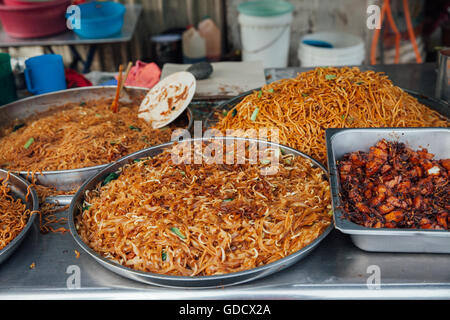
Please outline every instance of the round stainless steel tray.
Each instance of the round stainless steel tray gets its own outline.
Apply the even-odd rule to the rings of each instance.
[[[24,204],[25,202],[27,209],[33,211],[39,209],[39,201],[35,190],[31,187],[30,194],[26,200],[26,196],[28,191],[29,183],[24,179],[11,173],[10,174],[8,182],[8,187],[10,188],[12,195],[15,199],[21,199]],[[23,230],[7,245],[2,249],[0,251],[0,264],[4,261],[17,249],[24,239],[34,222],[36,214],[32,214]],[[0,168],[0,179],[7,179],[8,172]]]
[[[171,142],[152,147],[137,152],[122,158],[88,179],[78,190],[71,202],[68,215],[68,223],[70,231],[75,240],[81,248],[96,260],[100,264],[113,272],[130,279],[145,283],[168,287],[198,288],[219,287],[233,285],[250,281],[263,277],[282,270],[301,260],[309,254],[330,232],[334,228],[332,223],[322,234],[306,247],[286,257],[271,263],[255,268],[249,270],[219,275],[186,277],[187,276],[174,276],[138,271],[123,266],[113,261],[106,259],[86,245],[81,238],[75,228],[75,218],[80,212],[84,199],[85,191],[94,189],[99,182],[103,181],[105,177],[112,172],[116,172],[119,168],[129,163],[134,159],[156,155],[162,152],[166,148],[170,147],[175,142]],[[323,165],[312,158],[296,150],[286,146],[264,141],[246,138],[226,137],[214,137],[209,139],[222,140],[230,140],[251,141],[260,143],[264,146],[278,148],[287,154],[291,154],[309,159],[316,165],[322,169],[324,173],[328,175],[327,171]],[[197,138],[184,141],[200,141],[205,139]]]
[[[115,96],[116,86],[90,86],[65,90],[34,96],[16,101],[12,103],[0,107],[0,128],[9,125],[14,121],[18,119],[24,119],[37,113],[40,113],[54,107],[61,106],[69,102],[80,102],[101,99],[110,99]],[[47,186],[52,186],[60,190],[65,190],[69,191],[77,188],[89,177],[108,165],[109,164],[100,165],[76,169],[38,172],[35,175],[37,183]],[[149,90],[145,88],[135,87],[126,87],[126,92],[130,98],[143,98]],[[191,109],[187,108],[185,112],[179,118],[183,123],[183,127],[189,130],[192,126],[194,117]],[[26,178],[30,174],[26,171],[20,171],[19,174]],[[126,96],[121,99],[126,100]]]

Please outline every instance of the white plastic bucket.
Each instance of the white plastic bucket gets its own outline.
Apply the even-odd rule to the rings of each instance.
[[[290,31],[292,20],[292,9],[287,12],[280,14],[275,13],[262,15],[253,15],[240,10],[238,21],[240,25],[242,49],[242,61],[262,61],[264,68],[282,68],[287,66],[288,62],[290,39]]]
[[[363,40],[361,38],[351,34],[336,32],[318,32],[301,37],[298,52],[298,56],[301,66],[306,67],[327,66],[361,65],[365,58],[365,48]],[[305,44],[303,40],[313,40],[326,42],[332,45],[332,48],[326,48]]]

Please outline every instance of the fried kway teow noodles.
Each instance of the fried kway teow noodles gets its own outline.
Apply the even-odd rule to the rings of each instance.
[[[271,174],[264,174],[264,168],[271,165],[262,159],[255,163],[233,161],[233,165],[225,158],[222,164],[174,162],[170,148],[156,156],[136,160],[124,166],[118,173],[112,173],[94,189],[86,192],[83,205],[76,219],[76,228],[83,241],[102,256],[132,269],[168,275],[191,276],[201,276],[223,274],[251,269],[276,261],[305,247],[321,235],[331,222],[329,185],[327,175],[307,158],[280,154],[279,165]],[[182,142],[175,147],[179,147],[188,142]]]
[[[151,125],[142,119],[138,118],[139,100],[128,103],[121,102],[118,112],[110,111],[111,101],[103,99],[88,101],[80,103],[68,103],[64,106],[53,108],[46,112],[35,115],[23,121],[17,121],[9,126],[0,129],[0,167],[8,170],[25,171],[29,172],[74,169],[110,163],[121,157],[150,146],[170,141],[172,132],[176,127],[176,123],[161,129],[153,129]]]

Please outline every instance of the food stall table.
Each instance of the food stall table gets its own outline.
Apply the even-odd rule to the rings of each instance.
[[[82,73],[86,73],[90,71],[90,68],[98,45],[110,43],[123,43],[131,41],[142,9],[141,4],[127,4],[124,19],[124,23],[120,34],[111,37],[96,39],[81,38],[72,31],[67,31],[63,33],[49,37],[28,39],[18,39],[10,37],[4,30],[0,30],[0,48],[36,46],[43,46],[53,54],[52,46],[69,46],[73,59],[70,65],[71,68],[76,68],[79,62],[82,64]],[[76,45],[88,45],[89,47],[86,57],[83,59],[76,47]]]
[[[200,289],[170,288],[148,285],[124,278],[106,269],[78,247],[69,232],[62,234],[57,233],[41,234],[37,222],[22,244],[12,256],[0,266],[0,299],[138,299],[175,300],[190,299],[208,300],[221,299],[226,300],[277,299],[450,299],[450,254],[376,253],[363,251],[354,246],[350,238],[337,230],[333,230],[311,254],[291,267],[261,279],[242,284],[226,287]],[[398,86],[432,96],[436,79],[435,64],[405,65],[368,67],[377,71],[385,71]],[[267,82],[294,75],[305,70],[299,68],[266,69]],[[58,214],[62,216],[67,215],[66,211]]]

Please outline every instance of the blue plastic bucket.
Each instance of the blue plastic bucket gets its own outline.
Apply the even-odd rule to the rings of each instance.
[[[53,54],[46,54],[44,55],[37,56],[27,59],[25,62],[25,72],[24,70],[25,79],[28,91],[33,94],[40,94],[67,89],[63,60],[61,55]]]
[[[126,10],[125,6],[119,3],[109,1],[105,2],[100,2],[95,1],[87,3],[79,5],[80,11],[80,28],[75,28],[73,31],[82,38],[93,38],[95,39],[111,37],[120,33],[123,25],[124,15]]]

